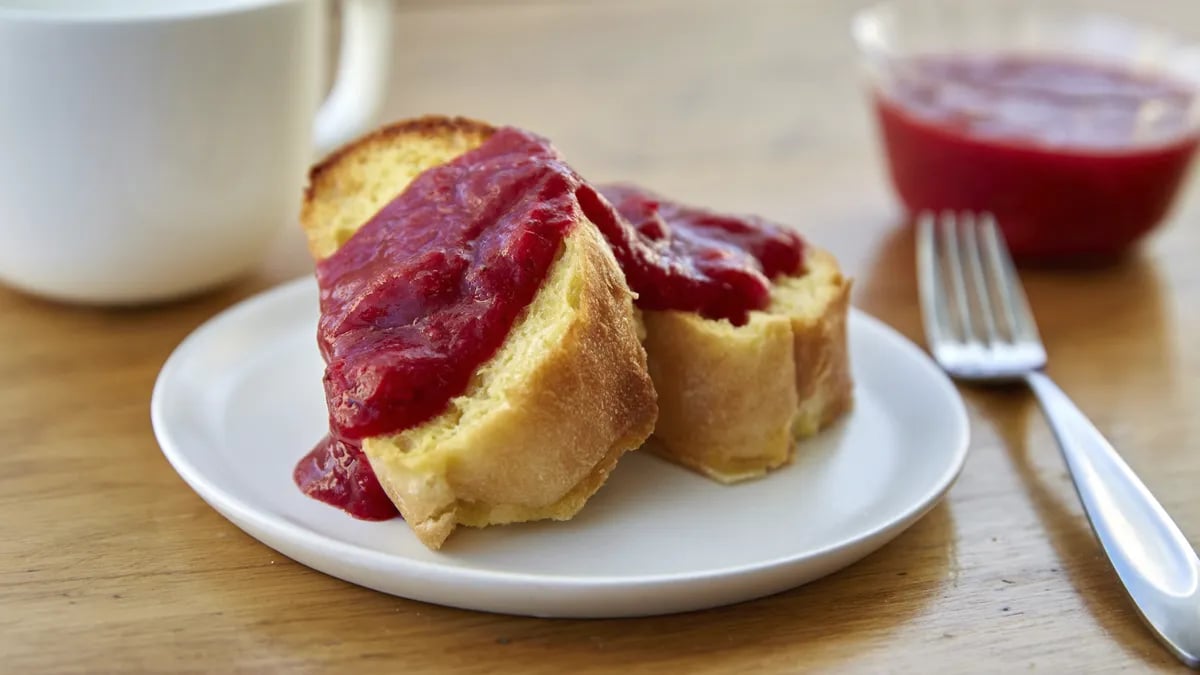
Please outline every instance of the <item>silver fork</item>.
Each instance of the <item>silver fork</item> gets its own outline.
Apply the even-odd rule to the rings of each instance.
[[[978,383],[1025,382],[1032,389],[1056,437],[1090,524],[1139,613],[1161,642],[1186,665],[1200,669],[1200,559],[1168,514],[1094,425],[1042,371],[1047,358],[1021,285],[994,219],[990,215],[922,213],[918,220],[917,257],[922,311],[928,343],[935,359],[955,379]]]

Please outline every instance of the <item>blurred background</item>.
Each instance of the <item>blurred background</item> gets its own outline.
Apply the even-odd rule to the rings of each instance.
[[[460,114],[536,130],[552,139],[582,174],[596,180],[633,179],[674,197],[723,209],[755,212],[795,226],[838,253],[852,272],[867,263],[863,237],[880,236],[904,217],[888,183],[849,28],[851,16],[870,1],[766,0],[728,1],[602,0],[396,0],[392,87],[382,116],[388,120],[429,113]],[[1097,0],[1085,4],[1172,29],[1183,37],[1200,37],[1200,3]],[[1188,190],[1178,205],[1176,222],[1196,211],[1194,190]]]

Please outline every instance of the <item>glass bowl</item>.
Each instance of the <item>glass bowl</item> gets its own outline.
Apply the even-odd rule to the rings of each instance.
[[[893,0],[859,11],[851,27],[866,74],[892,182],[907,210],[972,210],[994,212],[1015,257],[1022,262],[1103,262],[1122,255],[1166,217],[1186,177],[1200,139],[1200,47],[1133,20],[1067,4],[1020,0]]]

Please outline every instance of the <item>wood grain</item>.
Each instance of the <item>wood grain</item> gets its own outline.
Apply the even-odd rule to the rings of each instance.
[[[148,403],[156,372],[175,345],[207,318],[241,298],[309,269],[298,231],[289,230],[256,276],[208,296],[170,305],[121,311],[67,307],[0,290],[0,509],[0,670],[12,672],[348,671],[577,673],[619,669],[664,673],[787,672],[1174,671],[1179,668],[1143,629],[1092,537],[1045,424],[1022,390],[965,391],[974,433],[966,469],[946,501],[896,541],[848,570],[776,597],[711,611],[636,620],[560,621],[505,617],[443,608],[377,594],[311,571],[258,544],[210,509],[173,473],[158,450],[149,425]],[[812,0],[801,2],[423,2],[398,3],[395,70],[388,117],[446,111],[526,126],[551,136],[586,176],[638,180],[681,199],[759,213],[794,224],[837,254],[856,277],[855,303],[920,342],[911,241],[886,185],[845,30],[856,1]],[[1123,453],[1194,543],[1200,542],[1200,349],[1200,193],[1194,181],[1170,224],[1127,264],[1085,273],[1028,272],[1024,277],[1051,354],[1052,373]],[[1200,6],[1190,0],[1151,3],[1172,26],[1200,26]]]

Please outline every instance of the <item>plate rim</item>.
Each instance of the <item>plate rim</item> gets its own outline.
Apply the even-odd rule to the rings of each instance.
[[[699,571],[622,576],[553,574],[485,569],[420,560],[368,548],[317,532],[271,511],[252,506],[204,475],[175,443],[165,419],[165,407],[170,393],[167,387],[188,356],[210,334],[267,304],[289,301],[311,288],[313,295],[317,292],[315,278],[306,275],[277,285],[243,299],[207,319],[184,338],[165,361],[155,381],[150,403],[151,423],[159,448],[173,469],[198,496],[220,514],[271,550],[282,551],[246,529],[245,522],[271,532],[275,536],[307,548],[319,547],[323,553],[345,561],[356,560],[388,574],[405,574],[420,578],[443,577],[458,584],[521,585],[535,582],[562,590],[578,590],[678,585],[724,580],[744,575],[782,570],[813,560],[822,560],[886,536],[877,549],[915,524],[947,494],[960,476],[968,455],[970,437],[969,418],[963,398],[951,380],[921,348],[886,323],[851,305],[847,326],[863,325],[920,362],[938,388],[944,389],[951,404],[946,412],[954,419],[954,449],[946,466],[919,502],[881,524],[840,538],[827,545],[786,556]]]

